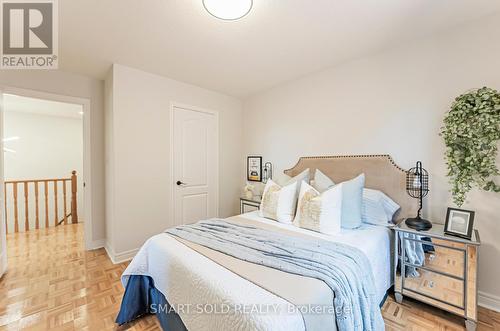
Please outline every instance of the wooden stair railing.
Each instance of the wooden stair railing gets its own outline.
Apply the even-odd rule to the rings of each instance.
[[[67,224],[71,215],[71,223],[78,223],[77,202],[77,176],[76,171],[72,171],[71,178],[40,179],[28,180],[13,180],[5,181],[4,191],[6,196],[8,185],[12,186],[13,207],[14,221],[14,232],[19,232],[18,189],[18,185],[22,185],[24,189],[25,231],[30,230],[29,207],[29,191],[30,185],[34,185],[35,215],[35,229],[40,229],[39,204],[39,184],[43,182],[44,194],[44,203],[45,215],[44,219],[46,228],[50,226],[49,213],[49,183],[53,183],[54,209],[54,218],[53,225]],[[62,183],[64,205],[63,203],[64,217],[59,221],[58,214],[59,210],[58,203],[58,183]],[[66,188],[68,181],[71,186],[71,199],[70,206],[71,210],[69,214],[67,212],[67,188]],[[8,218],[7,211],[8,209],[7,198],[5,198],[5,207],[4,205],[5,215],[6,233],[8,233]]]

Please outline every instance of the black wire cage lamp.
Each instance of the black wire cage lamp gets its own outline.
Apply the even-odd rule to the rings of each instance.
[[[428,194],[429,190],[429,179],[428,172],[422,167],[422,163],[418,161],[415,167],[408,170],[406,178],[406,188],[407,192],[411,197],[419,199],[419,207],[417,215],[415,218],[408,218],[405,222],[407,226],[413,229],[420,231],[431,229],[433,224],[429,221],[421,218],[421,214],[423,202],[423,198]]]

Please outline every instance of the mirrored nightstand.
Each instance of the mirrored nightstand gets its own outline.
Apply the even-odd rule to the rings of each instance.
[[[476,329],[477,317],[477,274],[478,250],[480,243],[479,231],[475,230],[470,240],[444,234],[444,225],[436,224],[428,231],[418,231],[407,227],[403,221],[392,229],[395,229],[395,297],[399,304],[403,299],[404,295],[450,312],[465,318],[467,330],[471,331]]]
[[[249,199],[245,197],[240,197],[240,212],[241,214],[257,210],[259,209],[262,197],[259,195],[257,195],[250,199]]]

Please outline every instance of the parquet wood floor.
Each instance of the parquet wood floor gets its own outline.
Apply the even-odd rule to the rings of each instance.
[[[120,276],[128,263],[113,265],[104,250],[85,251],[83,244],[83,224],[70,225],[8,235],[8,271],[0,280],[0,330],[160,330],[159,324],[154,316],[145,317],[129,325],[118,327],[113,323],[119,308],[123,291],[120,281]],[[462,319],[434,308],[405,299],[403,304],[398,304],[390,297],[382,308],[387,330],[464,330]],[[500,330],[500,313],[480,308],[478,330]]]

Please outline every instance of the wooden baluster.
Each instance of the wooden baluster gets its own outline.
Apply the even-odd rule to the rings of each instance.
[[[76,171],[72,170],[71,183],[71,190],[72,194],[71,199],[71,210],[72,222],[73,224],[78,223],[77,202],[77,178]]]
[[[44,193],[45,201],[44,199],[45,205],[45,228],[47,228],[49,227],[48,204],[48,181],[45,180],[44,183]]]
[[[8,222],[7,205],[7,183],[4,183],[4,210],[5,220],[6,234],[8,234]]]
[[[54,202],[55,220],[55,226],[57,226],[59,221],[58,216],[58,205],[57,180],[54,180]]]
[[[39,188],[38,181],[34,181],[35,189],[35,228],[38,229],[39,229]]]
[[[18,210],[17,191],[17,182],[14,182],[13,184],[13,188],[14,206],[14,232],[19,232],[18,215]]]
[[[24,183],[24,191],[25,209],[25,231],[28,231],[29,229],[29,214],[28,195],[28,183],[26,180]]]
[[[67,202],[66,185],[66,180],[64,180],[62,181],[63,185],[63,190],[64,208],[64,224],[67,224]]]
[[[24,203],[25,221],[24,228],[26,232],[30,230],[29,184],[34,183],[35,207],[35,220],[34,225],[35,229],[40,229],[40,189],[39,184],[43,181],[45,212],[45,227],[48,228],[50,224],[49,213],[49,183],[53,181],[54,209],[54,223],[57,227],[60,221],[68,224],[68,216],[72,214],[72,223],[78,223],[77,204],[77,178],[76,171],[72,171],[72,178],[48,179],[43,179],[11,181],[4,182],[4,196],[7,196],[7,192],[8,184],[12,184],[12,193],[14,200],[14,228],[14,232],[19,232],[19,227],[18,184],[22,184],[24,189]],[[63,184],[62,191],[64,202],[64,216],[62,220],[59,219],[58,183],[60,182]],[[9,229],[7,210],[8,202],[6,197],[4,200],[4,215],[6,222],[5,229],[7,234]],[[71,213],[68,215],[68,189],[67,182],[71,182]]]

